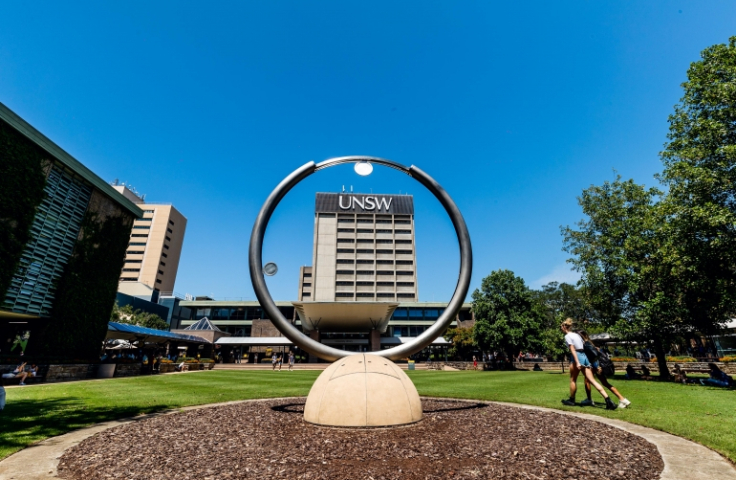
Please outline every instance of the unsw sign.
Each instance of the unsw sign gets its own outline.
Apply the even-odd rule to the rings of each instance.
[[[373,213],[396,214],[414,214],[413,201],[413,196],[409,195],[352,194],[347,193],[316,193],[316,201],[315,212],[320,213]]]

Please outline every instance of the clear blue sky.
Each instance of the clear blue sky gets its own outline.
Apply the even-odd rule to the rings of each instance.
[[[106,180],[129,181],[150,200],[173,203],[189,220],[176,288],[177,292],[254,298],[247,271],[247,242],[256,213],[268,193],[284,176],[307,161],[354,154],[381,156],[406,164],[416,164],[436,178],[456,200],[469,226],[475,252],[473,288],[493,269],[510,268],[534,287],[551,280],[574,280],[561,249],[560,228],[582,218],[575,198],[584,188],[614,177],[614,168],[624,177],[653,185],[672,107],[679,100],[687,67],[708,46],[736,34],[736,2],[724,1],[592,2],[301,2],[0,2],[0,100]],[[420,301],[449,300],[457,274],[458,258],[451,227],[437,203],[409,178],[381,168],[365,181],[346,168],[316,174],[287,197],[268,230],[264,259],[277,262],[281,271],[268,282],[275,299],[295,299],[299,266],[311,263],[314,191],[338,191],[343,186],[379,193],[407,192],[415,194]]]

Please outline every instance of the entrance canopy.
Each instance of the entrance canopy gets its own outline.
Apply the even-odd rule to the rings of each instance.
[[[327,332],[366,332],[375,329],[382,333],[386,331],[388,323],[394,311],[399,305],[398,303],[386,302],[354,302],[292,302],[295,307],[305,331],[317,330]]]
[[[286,337],[223,337],[216,340],[216,345],[245,346],[262,346],[266,347],[281,346],[291,346],[295,345]]]
[[[147,328],[135,325],[113,322],[109,322],[106,339],[119,339],[133,341],[141,341],[145,343],[162,343],[171,342],[201,344],[211,343],[204,339],[194,335],[189,335],[154,329]]]

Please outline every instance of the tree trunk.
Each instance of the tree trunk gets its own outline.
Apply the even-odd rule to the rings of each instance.
[[[653,339],[653,343],[654,349],[657,359],[660,375],[660,380],[666,381],[670,380],[670,376],[669,371],[667,365],[666,354],[663,341],[659,336],[655,335]]]

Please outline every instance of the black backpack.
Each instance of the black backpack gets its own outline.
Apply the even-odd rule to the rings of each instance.
[[[583,349],[586,356],[590,362],[591,364],[597,361],[599,355],[595,347],[592,343],[588,342],[584,342],[584,347]]]
[[[615,366],[608,353],[603,350],[598,350],[598,361],[603,373],[606,377],[612,377],[615,373]]]

